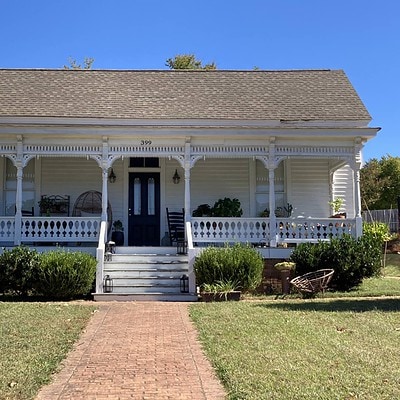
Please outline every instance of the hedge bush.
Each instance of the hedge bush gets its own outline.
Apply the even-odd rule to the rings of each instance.
[[[223,248],[209,247],[202,251],[195,261],[194,268],[196,276],[197,284],[201,286],[206,284],[211,285],[217,282],[232,282],[236,283],[237,288],[243,291],[247,291],[255,289],[261,282],[264,265],[262,258],[258,251],[250,245],[236,244],[232,246],[226,245]]]
[[[297,246],[290,257],[291,261],[296,262],[296,275],[300,275],[323,268],[333,268],[335,271],[330,285],[336,290],[341,291],[348,291],[358,286],[364,278],[374,276],[379,274],[381,269],[381,242],[368,232],[361,237],[357,239],[345,234],[342,238],[335,238],[328,242],[318,242],[317,244],[307,243],[303,243]]]
[[[88,254],[80,252],[69,252],[62,250],[57,250],[41,254],[36,283],[35,287],[37,292],[47,297],[62,299],[67,299],[89,294],[92,287],[95,277],[97,261],[94,257]]]
[[[37,278],[37,269],[39,261],[39,255],[36,250],[32,250],[25,246],[14,247],[12,250],[4,250],[2,254],[0,254],[0,292],[7,293],[15,295],[24,296],[32,291],[33,285]]]

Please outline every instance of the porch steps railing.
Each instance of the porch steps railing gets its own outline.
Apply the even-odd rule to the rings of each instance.
[[[152,248],[146,247],[141,248],[127,247],[117,247],[116,253],[111,256],[111,260],[104,261],[104,269],[103,276],[109,275],[113,282],[113,289],[111,293],[95,293],[94,297],[96,301],[105,301],[114,300],[127,301],[131,300],[146,301],[196,301],[197,297],[187,293],[181,293],[180,280],[183,275],[187,275],[189,267],[187,255],[176,255],[176,248],[172,247],[156,247]]]

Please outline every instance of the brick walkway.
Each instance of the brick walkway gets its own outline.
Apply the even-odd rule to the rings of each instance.
[[[205,358],[197,338],[197,333],[188,317],[188,303],[137,302],[121,303],[114,302],[101,304],[75,348],[66,359],[62,371],[56,375],[52,384],[43,388],[38,395],[37,400],[54,400],[151,399],[169,399],[212,400],[225,398],[225,393],[209,363]]]

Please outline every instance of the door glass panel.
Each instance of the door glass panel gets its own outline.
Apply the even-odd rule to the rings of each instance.
[[[134,215],[141,215],[141,182],[140,178],[135,178],[134,181]]]
[[[155,183],[154,178],[149,178],[148,181],[148,215],[155,215]]]

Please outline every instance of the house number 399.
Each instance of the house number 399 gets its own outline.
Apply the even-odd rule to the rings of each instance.
[[[152,141],[150,140],[141,140],[140,143],[141,146],[151,145],[152,143]]]

